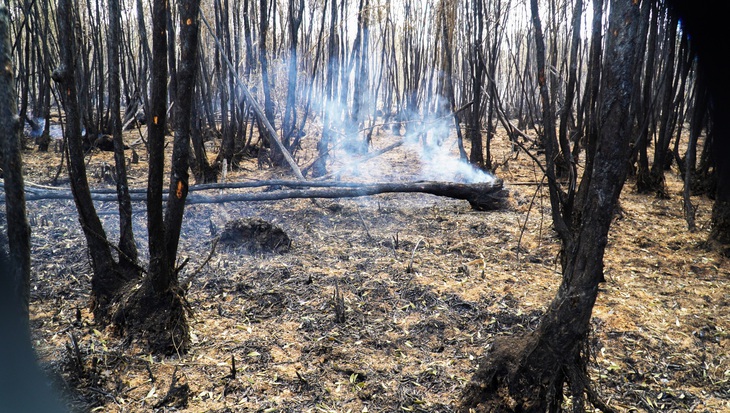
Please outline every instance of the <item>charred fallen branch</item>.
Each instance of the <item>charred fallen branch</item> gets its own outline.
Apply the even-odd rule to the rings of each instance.
[[[325,187],[301,189],[284,189],[272,191],[240,194],[234,193],[210,196],[204,195],[189,195],[188,203],[210,203],[254,201],[277,200],[299,198],[343,198],[358,197],[389,193],[424,193],[468,201],[473,209],[483,211],[503,208],[507,195],[500,180],[490,183],[480,183],[470,184],[446,182],[422,181],[420,182],[390,183],[360,184],[356,186],[348,182],[346,187]]]
[[[389,193],[423,193],[468,201],[474,210],[484,211],[504,208],[508,193],[503,187],[503,182],[499,180],[487,183],[463,183],[428,181],[389,183],[364,183],[321,181],[297,181],[276,180],[270,181],[199,185],[190,187],[190,191],[185,204],[206,204],[236,202],[252,202],[304,198],[347,198],[368,196]],[[73,199],[70,191],[30,185],[26,188],[26,201],[46,199]],[[204,190],[224,189],[251,188],[255,187],[269,187],[264,191],[250,192],[246,193],[234,192],[221,193],[214,195],[200,194]],[[111,190],[92,191],[92,197],[94,201],[116,202],[116,194]],[[146,200],[145,190],[130,190],[132,201],[142,202]]]

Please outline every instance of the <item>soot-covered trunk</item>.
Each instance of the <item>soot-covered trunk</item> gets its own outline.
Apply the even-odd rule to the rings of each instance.
[[[630,135],[629,106],[632,87],[631,77],[634,64],[636,30],[640,5],[628,0],[611,1],[606,57],[612,64],[604,69],[601,90],[600,130],[593,156],[593,167],[584,173],[579,199],[583,200],[574,210],[576,215],[564,217],[571,224],[570,233],[563,237],[563,279],[557,294],[543,316],[536,330],[521,336],[501,337],[495,340],[462,395],[461,412],[556,412],[561,410],[566,388],[576,411],[582,411],[586,397],[594,406],[604,407],[590,388],[585,366],[587,358],[587,338],[590,328],[590,318],[603,274],[603,257],[613,213],[626,177],[625,160],[628,156]]]

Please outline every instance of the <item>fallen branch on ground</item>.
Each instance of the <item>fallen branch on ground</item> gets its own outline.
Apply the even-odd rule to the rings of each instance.
[[[191,187],[185,204],[208,204],[234,202],[247,202],[268,201],[301,198],[346,198],[368,196],[387,193],[424,193],[468,201],[474,210],[493,210],[502,208],[507,197],[507,193],[500,179],[489,183],[474,183],[470,184],[460,183],[429,181],[389,183],[318,182],[284,181],[270,181],[224,184],[228,188],[255,187],[267,186],[274,187],[292,187],[300,189],[277,189],[272,191],[241,193],[224,193],[216,195],[206,195],[193,192],[220,188],[224,185],[203,185]],[[26,190],[26,201],[32,201],[46,199],[73,199],[72,191],[65,189],[50,189],[43,187],[27,185]],[[94,201],[117,202],[117,195],[112,191],[105,189],[91,192]],[[129,190],[132,201],[141,202],[146,200],[146,190]]]

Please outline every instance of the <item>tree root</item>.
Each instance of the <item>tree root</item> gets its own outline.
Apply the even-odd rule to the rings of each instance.
[[[132,282],[114,306],[113,319],[120,335],[127,335],[131,338],[138,339],[147,346],[151,352],[166,354],[182,354],[188,350],[190,343],[187,317],[192,311],[182,289],[176,285],[161,293],[154,290],[153,286],[145,279]]]
[[[463,413],[528,412],[559,412],[565,410],[564,401],[566,396],[572,399],[572,412],[577,413],[585,412],[585,400],[605,413],[614,413],[613,409],[603,402],[592,388],[586,370],[587,351],[585,340],[565,355],[553,350],[535,331],[524,335],[497,338],[462,394],[459,411]]]

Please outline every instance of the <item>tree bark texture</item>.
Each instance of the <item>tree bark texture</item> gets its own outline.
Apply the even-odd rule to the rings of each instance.
[[[165,229],[163,211],[163,181],[165,161],[164,154],[166,125],[167,81],[167,53],[166,20],[169,4],[166,0],[155,0],[153,4],[152,55],[152,68],[150,108],[150,121],[148,125],[149,165],[148,173],[147,204],[150,265],[150,272],[156,292],[161,293],[168,289],[172,268],[168,266],[167,249],[165,245]]]
[[[119,0],[109,0],[109,11],[110,15],[109,24],[108,54],[109,64],[109,89],[110,123],[114,146],[114,154],[117,183],[118,204],[120,217],[119,261],[121,269],[131,274],[136,273],[138,255],[132,227],[132,208],[129,193],[126,162],[124,151],[125,146],[122,135],[121,112],[120,60],[121,24],[122,19]]]
[[[625,159],[628,155],[630,131],[629,110],[639,6],[631,0],[616,0],[611,3],[605,58],[613,63],[606,67],[602,78],[600,123],[593,168],[585,173],[591,177],[585,204],[581,207],[579,224],[571,234],[571,242],[566,245],[562,284],[536,330],[523,336],[499,338],[494,343],[462,395],[461,411],[494,412],[555,412],[560,411],[565,383],[578,410],[582,411],[585,394],[592,394],[585,370],[586,357],[585,348],[590,325],[590,318],[603,274],[603,257],[613,213],[626,177]]]
[[[189,158],[191,118],[198,62],[197,58],[199,27],[199,21],[198,17],[200,0],[186,0],[179,3],[181,48],[178,78],[179,95],[176,116],[175,138],[173,143],[172,166],[170,181],[170,187],[165,218],[168,267],[172,268],[175,263],[186,198],[188,193],[189,181]]]
[[[105,324],[109,317],[108,307],[125,280],[118,271],[108,246],[107,237],[92,201],[86,173],[81,127],[81,115],[77,98],[76,77],[76,43],[74,27],[76,8],[71,0],[59,0],[58,9],[59,43],[61,60],[60,65],[53,73],[53,79],[57,82],[66,117],[66,126],[68,169],[71,187],[79,216],[79,220],[84,233],[91,258],[93,274],[92,280],[91,305],[96,320]]]
[[[0,157],[2,161],[2,175],[5,191],[5,218],[7,229],[7,239],[3,233],[0,238],[3,242],[0,246],[0,255],[4,255],[7,241],[8,265],[0,276],[6,278],[12,295],[20,305],[15,308],[20,314],[14,312],[8,315],[17,319],[22,327],[22,336],[17,338],[30,342],[29,321],[30,273],[30,227],[27,219],[22,165],[20,132],[22,124],[17,112],[17,100],[11,54],[9,16],[8,10],[0,5],[0,126]]]

